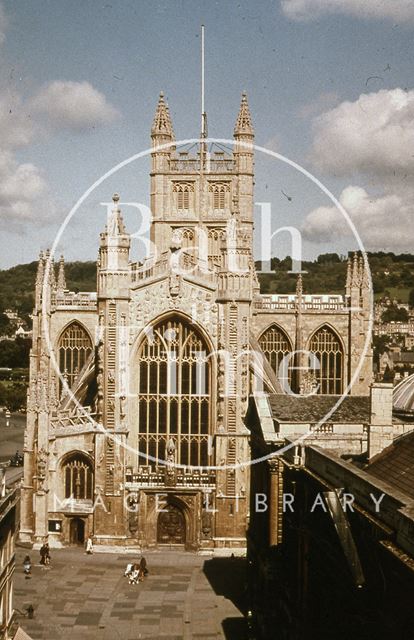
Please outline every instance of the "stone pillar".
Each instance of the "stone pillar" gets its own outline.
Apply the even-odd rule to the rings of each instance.
[[[269,502],[269,546],[276,546],[282,543],[283,527],[283,463],[277,458],[272,458],[268,463],[270,479],[269,486],[270,491]]]
[[[33,503],[33,477],[35,474],[34,435],[36,424],[36,415],[35,411],[30,405],[30,391],[29,398],[27,416],[26,428],[24,440],[24,457],[23,480],[21,490],[21,505],[20,528],[19,538],[22,542],[29,543],[33,541],[34,522]],[[31,394],[36,394],[34,389]]]
[[[393,385],[388,383],[375,383],[371,385],[371,395],[370,422],[368,434],[368,458],[369,460],[393,443],[392,408],[393,404]]]
[[[99,506],[94,511],[94,539],[97,544],[115,544],[125,540],[127,524],[124,501],[125,442],[127,436],[128,390],[128,315],[130,295],[130,269],[129,264],[130,236],[126,230],[119,205],[119,194],[113,194],[113,205],[105,228],[100,237],[100,244],[98,278],[98,308],[100,332],[97,352],[98,372],[98,419],[104,428],[104,432],[95,437],[95,504]]]

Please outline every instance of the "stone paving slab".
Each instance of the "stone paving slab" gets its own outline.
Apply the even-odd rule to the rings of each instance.
[[[229,559],[211,559],[194,554],[174,551],[145,553],[150,573],[144,581],[137,585],[129,585],[123,574],[126,564],[131,561],[131,555],[100,553],[86,556],[82,548],[52,549],[52,562],[49,568],[34,563],[31,579],[24,578],[22,563],[27,551],[18,548],[14,581],[14,607],[23,612],[30,603],[36,611],[32,620],[19,614],[18,619],[23,629],[35,640],[194,640],[245,640],[247,636],[243,615],[243,583],[240,560],[235,564]],[[230,621],[238,620],[237,635],[228,631]],[[31,551],[32,563],[38,560],[38,552]]]

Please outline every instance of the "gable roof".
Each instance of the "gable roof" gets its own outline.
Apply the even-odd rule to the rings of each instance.
[[[364,470],[382,480],[401,491],[412,498],[414,498],[414,431],[401,437],[383,451],[377,456],[373,460]]]
[[[273,419],[279,422],[296,423],[300,424],[307,423],[318,423],[330,411],[341,398],[341,396],[326,396],[322,395],[304,396],[294,396],[283,394],[271,394],[269,398]],[[354,424],[359,423],[368,423],[370,419],[370,400],[369,396],[346,396],[338,407],[329,418],[329,422],[346,423]]]

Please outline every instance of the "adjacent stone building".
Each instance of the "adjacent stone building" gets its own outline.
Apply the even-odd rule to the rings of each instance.
[[[413,380],[406,380],[405,386],[395,390],[393,412],[393,386],[380,382],[372,385],[370,397],[347,397],[337,408],[332,397],[297,398],[273,396],[251,397],[246,422],[251,432],[252,461],[259,461],[251,466],[251,504],[248,537],[249,597],[256,637],[261,640],[331,639],[348,640],[411,638],[413,625],[411,600],[414,587],[414,464]],[[329,409],[334,409],[329,419],[319,424]]]
[[[15,568],[15,543],[18,526],[19,490],[17,485],[6,486],[5,467],[0,467],[0,639],[5,640],[15,637],[16,625],[15,612],[13,608],[13,576]]]
[[[369,284],[362,260],[356,257],[349,263],[344,295],[306,296],[300,277],[295,295],[261,295],[253,258],[254,165],[254,133],[247,97],[243,94],[235,125],[233,150],[207,143],[177,148],[168,107],[161,94],[151,132],[152,147],[150,180],[152,253],[143,264],[130,262],[131,237],[125,227],[117,195],[99,242],[96,292],[78,293],[67,290],[63,258],[56,273],[50,254],[41,254],[37,275],[26,436],[21,531],[22,540],[39,544],[47,538],[51,545],[82,543],[89,534],[96,544],[149,547],[160,545],[185,545],[186,549],[244,547],[249,503],[249,432],[244,423],[252,383],[279,394],[291,389],[304,394],[368,396],[371,379],[371,350],[364,350],[369,320]]]

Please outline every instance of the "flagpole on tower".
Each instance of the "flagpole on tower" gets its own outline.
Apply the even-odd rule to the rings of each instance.
[[[201,137],[204,138],[206,137],[206,125],[205,102],[205,39],[205,30],[204,25],[201,25]]]

